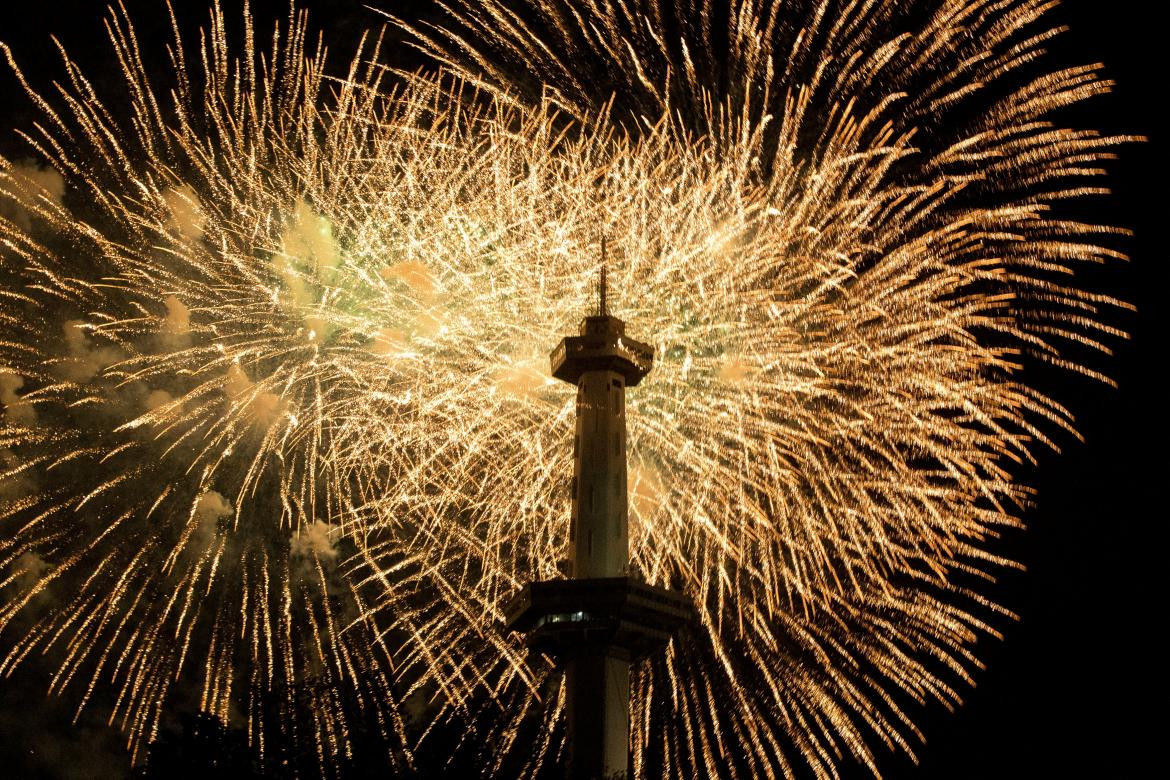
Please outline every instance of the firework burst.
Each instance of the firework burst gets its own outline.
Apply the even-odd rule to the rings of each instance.
[[[48,121],[26,140],[49,167],[2,161],[5,313],[4,564],[7,574],[0,624],[13,639],[1,664],[6,674],[33,652],[54,652],[61,661],[51,689],[80,688],[80,708],[95,690],[116,689],[111,718],[126,730],[135,751],[153,736],[165,703],[180,685],[200,690],[200,707],[226,720],[244,717],[253,742],[263,747],[268,730],[299,732],[332,758],[349,752],[344,701],[356,699],[389,736],[402,729],[379,640],[358,621],[341,641],[341,629],[366,610],[362,596],[337,573],[348,494],[332,457],[331,418],[354,395],[369,341],[360,297],[377,293],[362,259],[380,248],[363,240],[370,201],[380,186],[366,164],[369,129],[380,121],[377,72],[353,72],[351,82],[326,87],[322,53],[307,57],[303,16],[281,29],[266,57],[254,47],[250,25],[238,61],[228,47],[224,16],[217,7],[194,64],[177,36],[170,54],[178,82],[170,104],[153,90],[128,19],[112,14],[108,28],[133,102],[130,116],[116,119],[103,107],[82,74],[69,61],[59,111],[33,93]],[[297,696],[312,698],[310,723],[293,723]]]
[[[1094,68],[1038,71],[1048,3],[733,3],[669,7],[653,2],[533,3],[520,15],[493,1],[451,5],[445,23],[412,34],[450,73],[386,76],[369,45],[342,79],[330,80],[299,16],[279,30],[267,56],[254,47],[250,23],[237,61],[218,7],[197,55],[171,48],[177,87],[167,99],[149,82],[130,22],[116,14],[110,28],[132,106],[126,118],[113,117],[75,66],[28,141],[47,168],[0,160],[2,436],[4,673],[39,651],[61,659],[53,689],[114,689],[113,716],[141,746],[181,680],[202,690],[201,707],[246,722],[257,745],[283,729],[314,741],[325,766],[350,752],[349,719],[369,717],[403,758],[440,723],[471,724],[465,744],[486,772],[534,774],[559,758],[561,707],[553,668],[499,628],[500,605],[522,582],[556,576],[567,542],[573,404],[548,378],[547,352],[587,307],[598,238],[608,235],[619,315],[656,346],[656,370],[628,403],[633,566],[649,581],[686,589],[699,607],[701,630],[634,677],[634,763],[641,774],[776,777],[802,765],[829,776],[843,760],[875,765],[876,744],[912,752],[919,703],[955,704],[1000,609],[980,594],[1003,566],[988,541],[1013,526],[1028,494],[1012,471],[1071,416],[1026,380],[1025,365],[1039,360],[1102,378],[1063,354],[1117,335],[1103,310],[1121,304],[1071,283],[1073,269],[1119,256],[1100,242],[1118,230],[1061,219],[1053,205],[1100,192],[1091,180],[1120,139],[1059,127],[1053,113],[1108,89]],[[308,723],[295,719],[297,690],[313,692]]]

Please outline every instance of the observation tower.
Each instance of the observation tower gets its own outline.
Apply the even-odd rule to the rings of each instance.
[[[626,336],[624,322],[608,314],[604,246],[596,315],[583,318],[578,336],[566,336],[551,354],[552,376],[577,387],[576,424],[569,547],[570,578],[532,582],[514,595],[504,607],[507,628],[524,633],[529,650],[551,655],[563,671],[567,697],[570,780],[625,780],[629,775],[629,665],[662,649],[677,630],[695,618],[686,595],[650,585],[630,575],[629,556],[625,407],[625,388],[637,386],[653,367],[653,348]]]

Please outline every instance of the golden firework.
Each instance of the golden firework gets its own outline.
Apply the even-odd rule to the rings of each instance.
[[[1120,256],[1101,241],[1120,230],[1066,220],[1055,205],[1100,191],[1091,181],[1120,139],[1059,126],[1056,112],[1109,88],[1093,68],[1035,70],[1048,32],[1042,2],[839,3],[733,2],[725,30],[705,2],[676,11],[655,2],[535,3],[522,17],[494,1],[453,5],[448,23],[413,34],[449,68],[436,74],[389,75],[377,67],[378,41],[362,49],[343,78],[330,79],[299,15],[261,53],[250,30],[236,60],[218,6],[199,52],[174,44],[175,93],[153,89],[128,20],[116,13],[111,27],[132,107],[115,118],[72,64],[63,96],[39,100],[46,120],[27,137],[43,165],[0,160],[2,492],[3,673],[38,651],[61,659],[53,689],[116,690],[112,716],[141,747],[180,681],[199,685],[205,710],[246,720],[254,742],[294,729],[298,691],[311,691],[308,729],[325,764],[350,752],[349,719],[372,717],[406,764],[432,723],[463,722],[488,774],[518,757],[529,775],[558,756],[560,704],[552,668],[500,629],[500,603],[523,582],[556,576],[566,546],[573,405],[548,376],[547,352],[588,306],[597,238],[609,236],[615,308],[633,331],[655,337],[656,369],[628,404],[633,565],[648,581],[684,588],[698,604],[701,630],[633,679],[636,768],[771,778],[802,764],[830,776],[843,759],[875,765],[875,744],[912,751],[914,703],[955,701],[978,662],[973,646],[1002,611],[980,589],[1005,566],[988,541],[1012,526],[1028,493],[1012,472],[1072,417],[1022,373],[1036,359],[1103,379],[1071,356],[1121,334],[1106,323],[1116,301],[1075,285],[1074,269]],[[528,61],[541,90],[526,90],[504,63]],[[609,72],[615,98],[587,78],[594,68]]]

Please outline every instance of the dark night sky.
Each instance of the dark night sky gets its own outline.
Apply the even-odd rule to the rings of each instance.
[[[1110,131],[1144,134],[1151,142],[1125,148],[1111,178],[1116,196],[1100,206],[1103,221],[1134,228],[1137,236],[1124,244],[1133,262],[1101,274],[1104,288],[1138,305],[1140,311],[1122,322],[1133,336],[1114,357],[1098,363],[1121,384],[1117,391],[1072,379],[1059,395],[1077,414],[1085,444],[1063,437],[1063,454],[1045,454],[1032,482],[1040,489],[1037,506],[1026,516],[1031,530],[1008,544],[1030,571],[1008,578],[999,600],[1022,617],[1006,629],[1006,641],[982,650],[988,666],[958,714],[932,709],[924,719],[928,738],[919,767],[893,756],[883,769],[892,778],[1142,777],[1161,739],[1146,709],[1164,716],[1165,672],[1154,631],[1163,628],[1164,612],[1152,606],[1162,583],[1166,510],[1155,509],[1167,482],[1165,387],[1154,380],[1163,363],[1168,289],[1159,229],[1167,220],[1153,211],[1167,200],[1154,182],[1165,175],[1164,127],[1153,118],[1165,98],[1166,47],[1153,3],[1068,0],[1053,15],[1073,28],[1060,47],[1077,61],[1102,61],[1119,84],[1116,93],[1091,104],[1085,123]],[[0,768],[40,766],[43,777],[106,777],[119,770],[118,739],[95,718],[85,718],[76,733],[68,727],[62,706],[12,679],[0,681]],[[100,22],[104,3],[93,0],[11,2],[0,5],[0,35],[31,73],[58,73],[48,36],[57,33],[84,64],[106,53]],[[356,2],[317,0],[306,4],[339,44],[379,19]],[[0,150],[11,149],[11,129],[32,118],[16,97],[8,69],[0,67]],[[162,23],[161,0],[126,0],[142,31],[151,20]],[[426,1],[369,0],[404,13]],[[204,0],[174,0],[180,8],[206,9]]]

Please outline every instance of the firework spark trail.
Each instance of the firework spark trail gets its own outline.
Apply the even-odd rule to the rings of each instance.
[[[734,3],[725,31],[709,3],[683,9],[633,2],[538,5],[516,17],[495,1],[453,6],[447,27],[415,32],[458,76],[405,75],[388,91],[372,46],[338,82],[324,79],[324,53],[308,51],[304,18],[292,19],[265,60],[248,36],[236,62],[218,8],[198,61],[174,47],[175,100],[163,100],[146,75],[129,22],[116,14],[111,31],[132,100],[132,125],[112,119],[75,66],[31,142],[51,171],[3,161],[0,184],[3,291],[3,471],[4,673],[42,649],[62,658],[54,688],[116,686],[116,716],[137,746],[150,737],[179,677],[201,680],[204,707],[223,716],[242,700],[254,742],[285,728],[298,684],[317,691],[310,730],[326,764],[350,750],[346,717],[370,709],[410,760],[410,699],[423,698],[431,725],[468,723],[466,746],[495,774],[517,757],[528,774],[559,754],[556,677],[498,629],[499,605],[522,581],[556,576],[567,538],[573,402],[548,379],[547,351],[586,309],[597,237],[609,235],[620,316],[656,344],[657,370],[630,400],[632,555],[646,579],[685,588],[700,605],[702,632],[635,678],[635,765],[724,776],[774,776],[803,764],[826,776],[848,759],[875,765],[877,743],[912,752],[916,701],[954,702],[978,663],[972,647],[1001,610],[979,594],[1005,562],[987,549],[1028,496],[1011,472],[1069,413],[1021,379],[1021,365],[1037,358],[1088,373],[1057,348],[1117,336],[1102,309],[1120,304],[1067,282],[1072,267],[1118,256],[1096,242],[1116,230],[1057,219],[1049,205],[1098,191],[1088,180],[1119,140],[1050,124],[1049,114],[1108,88],[1092,68],[1033,73],[1044,40],[1043,3],[938,3],[916,18],[921,3]],[[506,63],[529,62],[545,95],[528,98]],[[275,695],[285,717],[262,717]],[[990,107],[981,89],[1005,83]]]

